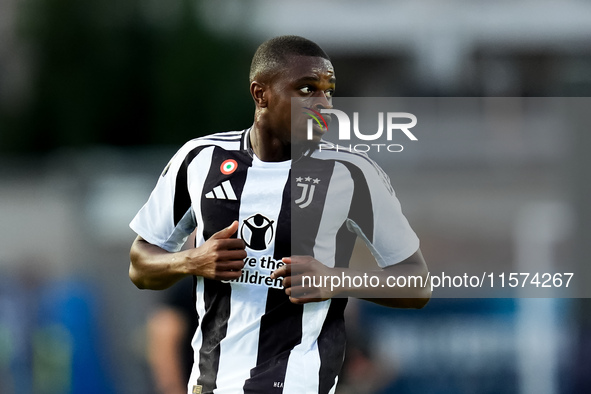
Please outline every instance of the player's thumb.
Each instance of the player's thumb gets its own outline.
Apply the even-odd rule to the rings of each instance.
[[[221,230],[214,234],[213,234],[211,238],[216,239],[225,239],[229,238],[238,231],[238,221],[234,221],[231,225]]]

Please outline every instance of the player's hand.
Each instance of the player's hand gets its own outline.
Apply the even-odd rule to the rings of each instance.
[[[203,244],[197,248],[188,250],[189,269],[188,270],[190,274],[201,276],[205,278],[219,280],[232,280],[241,277],[245,257],[247,256],[243,239],[231,238],[236,232],[238,228],[238,221],[234,221],[231,225],[219,231],[213,235]]]
[[[324,283],[324,278],[329,278],[333,270],[310,256],[292,256],[281,259],[286,264],[271,273],[271,278],[283,277],[283,284],[286,293],[289,297],[291,302],[295,304],[303,304],[311,302],[318,302],[326,300],[335,295],[330,290],[330,286],[313,286],[312,284]],[[305,283],[301,280],[306,277]]]

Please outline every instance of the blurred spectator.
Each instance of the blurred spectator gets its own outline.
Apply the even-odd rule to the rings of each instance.
[[[364,306],[364,302],[350,297],[346,310],[347,332],[347,344],[345,358],[342,371],[339,378],[336,394],[369,394],[382,393],[385,388],[394,382],[397,376],[397,367],[398,366],[381,359],[372,352],[372,341],[376,341],[371,335],[367,335],[367,328],[360,316],[360,311]]]
[[[198,322],[193,293],[193,278],[189,277],[180,281],[160,294],[163,296],[161,302],[149,317],[147,324],[147,355],[157,394],[186,394],[193,361],[193,351],[191,345],[192,337],[197,327]],[[184,245],[183,250],[195,244],[193,233]]]
[[[162,302],[149,318],[147,323],[148,339],[148,359],[152,372],[158,394],[186,394],[189,377],[193,360],[191,345],[191,338],[196,329],[197,319],[192,296],[193,282],[192,278],[185,278],[166,291]]]

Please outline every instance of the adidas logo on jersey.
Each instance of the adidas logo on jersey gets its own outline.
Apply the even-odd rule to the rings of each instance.
[[[226,180],[205,195],[205,197],[209,199],[232,200],[237,200],[235,193],[229,180]]]

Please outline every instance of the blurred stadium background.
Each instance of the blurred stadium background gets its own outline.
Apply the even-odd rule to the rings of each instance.
[[[579,0],[547,1],[421,1],[395,0],[299,2],[184,0],[0,0],[0,394],[154,393],[145,357],[145,318],[159,297],[158,293],[136,290],[127,277],[129,247],[134,237],[127,224],[146,199],[164,165],[180,145],[190,138],[216,131],[242,129],[251,125],[253,107],[248,91],[248,66],[253,51],[263,40],[279,34],[299,34],[318,42],[330,55],[338,73],[338,96],[430,97],[464,96],[535,97],[585,97],[591,94],[591,2]],[[389,174],[408,218],[421,238],[425,257],[432,266],[466,266],[482,260],[501,265],[524,258],[519,237],[541,233],[538,246],[552,268],[569,262],[588,274],[591,254],[590,132],[588,127],[566,127],[551,133],[511,133],[480,130],[473,135],[449,134],[430,145],[397,157],[396,170]],[[352,348],[339,393],[493,393],[548,394],[589,392],[591,373],[591,308],[588,299],[435,299],[422,311],[394,311],[352,301],[350,311]],[[510,114],[526,119],[531,114],[517,104]]]

